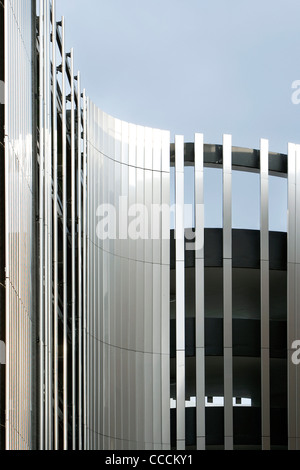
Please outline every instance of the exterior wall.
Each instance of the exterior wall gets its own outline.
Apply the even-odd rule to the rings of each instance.
[[[195,136],[195,144],[184,144],[184,136],[177,136],[171,147],[169,132],[129,124],[105,114],[81,93],[80,74],[74,72],[74,53],[65,51],[64,19],[56,23],[55,1],[39,0],[39,24],[35,24],[34,0],[30,9],[27,0],[5,0],[5,8],[0,7],[1,43],[0,85],[5,82],[5,99],[0,100],[0,114],[6,125],[0,131],[0,186],[5,204],[0,209],[0,221],[5,228],[0,237],[0,447],[29,449],[37,446],[41,449],[192,449],[279,448],[300,449],[299,366],[293,365],[294,341],[300,340],[299,305],[299,146],[290,144],[287,155],[270,153],[267,140],[262,140],[260,150],[233,148],[231,136],[225,135],[222,146],[205,146],[202,133]],[[233,173],[236,168],[260,174],[260,230],[232,229]],[[205,165],[222,169],[222,228],[204,229],[203,213]],[[269,175],[274,174],[288,178],[288,234],[269,231]],[[185,186],[184,173],[185,163],[194,166],[195,232],[201,240],[195,251],[186,251],[184,219]],[[175,166],[176,240],[170,239],[170,164]],[[250,409],[233,406],[233,398],[253,398]],[[213,409],[208,406],[207,397],[223,398],[223,404]],[[166,205],[164,213],[150,212],[153,205]],[[140,211],[146,209],[147,224],[137,220]],[[117,232],[105,238],[106,223]],[[38,117],[32,109],[32,95],[38,105]],[[33,226],[37,217],[39,237],[35,239]],[[32,420],[32,409],[37,406],[38,423]],[[187,408],[186,400],[196,398],[196,404]],[[37,369],[32,344],[37,344]],[[170,409],[170,397],[175,403],[175,409]],[[39,72],[32,75],[33,64]],[[38,432],[37,444],[32,436]],[[37,293],[38,307],[34,308]]]
[[[170,186],[170,140],[169,133],[122,122],[104,113],[89,100],[87,122],[87,214],[88,253],[87,308],[88,315],[87,330],[87,362],[88,366],[87,391],[87,445],[89,449],[169,449],[170,443],[169,338],[169,241],[170,233],[168,209],[166,218],[160,215],[158,221],[150,218],[152,204],[169,204]],[[129,219],[126,215],[134,203],[146,206],[149,215],[148,226],[149,239],[130,239],[127,235]],[[117,238],[101,240],[101,207],[105,203],[115,208],[117,218],[116,229],[118,233],[125,216],[122,236]],[[151,240],[149,232],[156,228],[157,240]]]
[[[38,31],[35,38],[38,55],[38,83],[39,129],[37,146],[38,164],[37,192],[38,196],[38,254],[36,266],[38,273],[38,369],[36,385],[36,393],[38,404],[38,432],[37,445],[40,450],[63,449],[82,449],[84,445],[85,402],[86,392],[85,384],[86,370],[86,344],[85,337],[86,325],[85,278],[84,271],[86,264],[86,176],[85,113],[85,93],[81,91],[80,73],[74,71],[74,54],[72,48],[69,53],[65,47],[65,34],[64,17],[57,23],[56,18],[55,1],[41,0],[39,4],[39,14]]]
[[[291,359],[296,347],[291,345],[299,336],[297,315],[297,239],[296,235],[297,219],[297,158],[298,146],[290,145],[287,158],[289,195],[288,200],[288,234],[269,231],[269,176],[275,168],[277,158],[268,150],[268,141],[262,139],[258,159],[246,157],[247,151],[232,147],[231,136],[224,136],[223,146],[219,149],[203,145],[203,135],[196,135],[195,143],[185,146],[184,161],[195,168],[195,221],[196,233],[203,231],[203,221],[196,212],[197,204],[203,204],[203,185],[205,181],[203,166],[207,165],[222,169],[223,179],[222,195],[223,217],[222,229],[205,229],[205,240],[204,249],[191,253],[185,249],[182,240],[182,215],[179,211],[183,201],[184,187],[182,176],[183,168],[183,138],[175,138],[174,154],[176,197],[176,240],[171,245],[171,297],[175,288],[176,309],[171,316],[176,322],[176,339],[172,338],[175,332],[171,327],[171,361],[176,358],[176,364],[171,366],[171,381],[176,380],[176,391],[171,395],[176,401],[176,422],[172,411],[172,448],[222,448],[226,449],[247,448],[298,448],[297,384],[297,367]],[[260,171],[260,230],[232,229],[232,172],[239,167],[247,171],[249,166]],[[234,400],[243,392],[245,398],[252,396],[252,405],[249,409],[236,406]],[[215,411],[204,404],[206,398],[215,396],[223,397],[223,404],[215,407]],[[242,431],[241,424],[243,417],[253,424],[249,433]],[[184,397],[186,401],[192,396],[196,396],[196,407],[185,408]],[[285,177],[285,172],[278,167],[276,177]],[[254,310],[250,300],[254,295],[257,304]],[[248,369],[249,376],[245,376],[243,371]],[[284,388],[288,389],[288,397],[285,396]],[[214,324],[215,338],[211,336]],[[285,285],[278,284],[280,278]],[[279,156],[284,163],[285,157]],[[189,231],[185,230],[186,239]]]
[[[32,37],[31,8],[28,8],[28,2],[24,0],[16,2],[8,0],[5,3],[5,162],[5,234],[6,282],[6,449],[31,449],[31,353],[32,307],[34,287],[32,283],[32,209],[33,192],[32,179]]]
[[[260,296],[261,292],[260,249],[260,232],[256,230],[233,229],[232,234],[232,340],[232,379],[233,387],[232,398],[245,398],[252,399],[252,406],[233,406],[233,448],[260,448],[262,444],[262,430],[263,408],[261,397],[262,378],[261,347],[261,309]],[[204,338],[204,364],[199,364],[197,357],[199,346],[195,347],[198,336],[197,327],[198,323],[195,305],[201,286],[196,268],[198,262],[190,252],[185,251],[186,301],[185,361],[186,365],[185,384],[186,400],[196,396],[196,390],[202,402],[207,397],[224,397],[223,349],[223,286],[222,229],[211,229],[205,229],[204,283],[203,296],[200,297],[204,305],[204,325],[200,335]],[[270,261],[269,280],[270,302],[269,341],[270,393],[267,406],[270,411],[270,443],[272,449],[287,446],[287,337],[287,295],[286,233],[270,232]],[[185,424],[186,437],[185,444],[188,451],[196,447],[196,424],[200,424],[205,428],[204,445],[207,449],[224,447],[224,404],[215,402],[213,407],[207,403],[202,407],[197,398],[197,406],[193,405],[186,409]],[[175,381],[174,364],[176,356],[174,308],[171,312],[171,382]],[[171,295],[174,287],[175,257],[175,246],[171,243]],[[172,419],[172,447],[176,448],[176,424]],[[204,390],[200,388],[195,377],[196,372],[200,377],[205,376]],[[174,418],[174,410],[172,405],[171,414]],[[172,399],[177,397],[173,390]],[[204,443],[200,440],[198,448]]]
[[[4,9],[0,4],[0,120],[1,124],[0,129],[0,196],[2,203],[0,206],[0,225],[2,228],[0,235],[0,448],[2,451],[5,447],[5,229],[4,231],[5,223],[5,163],[5,152],[4,148],[5,140],[5,133],[3,124],[4,122],[4,111],[5,91],[4,82],[5,78],[4,43]]]

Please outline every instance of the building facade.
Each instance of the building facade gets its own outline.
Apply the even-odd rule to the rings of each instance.
[[[300,145],[289,144],[287,155],[270,152],[268,140],[262,139],[258,150],[233,147],[231,135],[224,135],[222,145],[205,145],[203,134],[195,134],[195,143],[184,143],[184,136],[177,136],[172,144],[169,132],[131,124],[112,117],[97,108],[82,89],[80,73],[74,70],[74,52],[66,50],[64,18],[57,22],[54,0],[1,0],[0,5],[0,141],[0,190],[2,194],[0,248],[0,449],[24,449],[198,450],[210,449],[300,449],[299,383],[294,343],[300,338],[299,303],[299,267],[300,245],[298,238],[300,172],[299,167]],[[272,185],[283,184],[286,198],[285,226],[278,230],[271,225]],[[247,178],[249,200],[257,214],[256,226],[235,223],[235,209],[242,199],[244,178]],[[219,213],[219,220],[207,222],[207,216]],[[192,213],[187,223],[187,199]]]

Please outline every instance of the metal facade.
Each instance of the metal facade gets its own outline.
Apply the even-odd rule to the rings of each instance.
[[[32,282],[32,252],[33,248],[32,237],[32,213],[34,189],[32,185],[32,97],[32,25],[31,10],[25,0],[15,2],[7,0],[5,4],[5,105],[5,256],[6,296],[5,309],[6,339],[6,373],[5,377],[6,409],[6,448],[30,449],[31,445],[31,336],[33,311]]]
[[[88,304],[87,327],[88,371],[87,388],[87,447],[91,449],[109,448],[114,449],[166,449],[170,446],[169,429],[169,307],[168,297],[169,285],[169,227],[161,212],[156,218],[152,205],[169,205],[169,141],[169,133],[122,122],[100,111],[92,102],[88,100],[87,133],[87,213],[87,251],[87,298]],[[113,223],[117,233],[106,239],[105,228],[100,229],[107,210],[115,218]],[[147,219],[142,222],[135,237],[130,237],[134,217],[138,217],[142,204],[145,208]],[[151,233],[157,233],[156,239],[151,239]]]
[[[1,376],[0,396],[1,410],[1,446],[10,449],[61,449],[160,450],[261,448],[265,450],[276,448],[300,449],[300,419],[298,366],[292,362],[295,350],[294,342],[300,340],[299,303],[299,245],[300,145],[289,144],[288,155],[270,153],[268,141],[262,138],[259,151],[232,147],[232,137],[224,134],[223,145],[204,145],[204,135],[196,134],[194,143],[185,144],[183,136],[177,136],[171,145],[169,132],[131,124],[112,117],[97,108],[82,89],[80,73],[74,70],[74,51],[66,48],[64,18],[57,22],[54,0],[32,1],[30,9],[27,0],[5,0],[3,12],[4,36],[0,83],[5,92],[0,104],[5,128],[1,150],[4,154],[4,166],[0,168],[4,194],[3,211],[4,235],[0,240],[0,267],[6,277],[0,287],[5,297],[0,316]],[[235,230],[232,225],[233,173],[237,170],[257,172],[260,183],[260,230]],[[222,228],[204,228],[206,166],[222,171]],[[271,232],[269,226],[270,176],[287,179],[288,196],[287,233]],[[186,166],[193,167],[195,227],[185,227]],[[175,198],[175,234],[170,229],[171,166],[174,170]],[[196,241],[195,249],[188,249],[190,229],[194,229]],[[253,400],[248,409],[240,403],[243,398]],[[243,420],[253,431],[243,435]],[[278,309],[272,297],[279,299]],[[220,402],[213,407],[215,397]]]

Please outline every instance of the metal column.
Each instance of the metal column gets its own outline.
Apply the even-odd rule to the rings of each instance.
[[[87,156],[87,121],[86,98],[86,93],[83,89],[83,207],[82,215],[83,219],[83,232],[82,236],[83,244],[83,310],[83,381],[83,427],[84,431],[83,442],[83,449],[87,451],[87,400],[88,396],[87,391],[87,160],[86,162]]]
[[[53,305],[54,327],[54,411],[54,449],[58,451],[59,443],[59,433],[58,410],[59,403],[58,388],[58,186],[57,182],[58,178],[57,147],[57,82],[56,55],[56,25],[56,15],[55,0],[53,0],[52,9],[52,112],[53,146],[53,266],[54,270],[53,277]]]
[[[232,368],[232,139],[231,135],[224,135],[223,138],[223,298],[224,320],[224,413],[224,438],[225,450],[233,450],[233,391]]]
[[[45,450],[52,450],[52,418],[53,414],[52,365],[52,153],[51,130],[52,126],[51,113],[51,92],[50,77],[51,73],[50,64],[50,0],[45,0],[44,5],[44,81],[44,104],[45,148],[45,191],[44,210],[45,214],[44,227],[45,267],[45,365]]]
[[[177,450],[185,450],[185,280],[184,225],[184,136],[175,136],[175,164],[176,186],[176,220],[175,224],[176,230],[176,369],[177,421]]]
[[[6,346],[5,351],[6,355],[5,362],[5,408],[6,412],[5,421],[5,447],[8,451],[11,447],[11,419],[10,388],[11,366],[10,359],[11,337],[11,329],[10,324],[11,320],[8,314],[10,310],[10,268],[9,243],[9,219],[10,215],[9,192],[8,185],[5,183],[5,307],[6,311],[5,318],[5,330]],[[8,33],[8,8],[4,8],[5,22],[4,20],[5,28],[5,57],[8,57],[9,50]],[[6,66],[5,69],[5,104],[6,102],[5,111],[5,123],[7,126],[8,118],[8,92],[7,81],[8,71]],[[5,181],[7,182],[9,178],[9,172],[7,148],[8,148],[8,137],[6,134],[5,139]]]
[[[261,194],[261,213],[260,236],[260,256],[261,278],[261,402],[262,424],[262,450],[270,450],[270,366],[269,362],[270,358],[269,345],[269,258],[269,190],[268,186],[269,152],[269,145],[268,140],[261,139],[260,148],[260,172]]]
[[[76,306],[75,302],[76,298],[76,268],[75,252],[76,248],[75,229],[76,204],[75,189],[76,162],[75,155],[75,96],[74,73],[74,56],[73,49],[71,49],[70,61],[71,87],[71,164],[71,288],[72,286],[71,293],[72,325],[72,442],[73,450],[76,450]]]
[[[289,450],[300,450],[300,440],[299,435],[300,425],[298,400],[300,383],[298,379],[298,368],[300,366],[293,363],[292,356],[295,351],[293,347],[294,341],[298,341],[300,337],[300,322],[298,318],[300,301],[300,293],[299,289],[300,275],[300,240],[298,235],[300,227],[299,207],[300,207],[300,145],[289,144],[288,151],[288,264],[287,268],[288,272],[288,288],[287,292],[288,300],[287,320],[288,334],[288,435],[288,446]]]
[[[195,176],[195,232],[196,236],[195,257],[195,300],[196,310],[195,314],[196,328],[196,416],[197,450],[205,450],[205,323],[204,300],[204,186],[204,142],[202,134],[195,134],[195,154],[194,158]]]
[[[63,196],[63,276],[63,434],[64,450],[68,450],[68,363],[67,359],[68,351],[67,323],[68,313],[67,290],[67,153],[66,130],[66,64],[65,41],[65,31],[64,18],[63,16],[61,21],[62,25],[62,104],[62,174]]]
[[[40,246],[39,255],[39,315],[40,329],[39,333],[40,353],[40,411],[40,450],[44,450],[44,385],[45,381],[44,372],[44,78],[43,80],[44,72],[43,56],[44,54],[44,4],[43,0],[40,0],[39,34],[39,54],[40,58],[39,65],[39,248]]]
[[[80,74],[78,71],[77,76],[77,212],[78,228],[77,232],[78,242],[78,259],[77,263],[78,275],[77,303],[78,309],[78,446],[79,450],[82,450],[82,409],[83,405],[82,398],[82,357],[83,359],[82,350],[82,151],[81,144],[82,140],[81,131],[81,89]]]

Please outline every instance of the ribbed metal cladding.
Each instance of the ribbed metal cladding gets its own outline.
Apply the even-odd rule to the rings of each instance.
[[[71,404],[72,416],[72,449],[76,450],[76,283],[76,262],[75,253],[76,249],[75,228],[76,220],[75,222],[76,207],[75,184],[76,173],[75,146],[75,100],[74,67],[74,56],[73,49],[71,49],[70,58],[70,70],[71,78],[70,82],[71,120],[70,134],[71,148],[71,188],[70,201],[71,209],[70,213],[71,219],[71,312],[72,334],[72,382],[71,386],[72,394]]]
[[[58,214],[59,210],[58,197],[58,144],[57,121],[57,80],[56,45],[57,37],[56,14],[55,2],[53,2],[52,9],[52,77],[55,77],[52,81],[52,119],[53,151],[53,373],[54,371],[53,380],[54,384],[53,391],[54,402],[53,400],[54,421],[53,430],[54,440],[53,449],[59,450],[59,397],[58,374],[59,348],[58,341],[58,331],[59,325],[58,312],[59,308],[58,303],[58,283],[59,279],[58,274]]]
[[[5,334],[5,303],[6,291],[5,286],[6,282],[5,263],[5,211],[6,209],[5,198],[5,131],[4,126],[0,127],[0,190],[2,205],[0,208],[0,224],[2,228],[0,239],[0,449],[5,449],[5,422],[6,418],[5,399],[5,361],[6,350],[5,343],[6,339]],[[0,121],[4,123],[5,115],[5,61],[0,61]],[[0,57],[4,57],[5,22],[4,13],[4,7],[0,11]]]
[[[76,187],[77,191],[77,232],[78,236],[77,251],[77,294],[78,316],[78,355],[77,360],[78,382],[77,386],[78,406],[78,449],[82,451],[83,435],[83,402],[82,398],[83,394],[83,384],[82,380],[83,372],[83,327],[82,314],[83,310],[82,305],[82,294],[83,286],[82,279],[84,271],[82,269],[83,263],[82,236],[83,232],[82,227],[82,220],[83,206],[82,193],[84,192],[85,182],[84,178],[82,179],[83,174],[82,167],[82,159],[83,155],[82,148],[82,126],[81,119],[82,113],[81,90],[80,72],[78,70],[77,75],[77,157],[77,183]]]
[[[66,62],[65,39],[65,23],[64,18],[61,19],[61,71],[62,77],[61,81],[62,103],[61,111],[62,129],[62,133],[61,137],[62,141],[62,221],[63,225],[62,246],[63,257],[62,261],[63,265],[63,276],[62,280],[63,290],[63,375],[62,379],[63,395],[63,447],[66,451],[68,447],[68,280],[67,257],[67,200],[68,196],[67,191],[67,130],[66,107]]]
[[[53,308],[52,289],[53,283],[52,272],[53,256],[52,251],[53,221],[52,188],[52,132],[53,134],[51,87],[50,77],[52,72],[50,60],[52,47],[50,41],[51,21],[49,0],[40,1],[39,38],[39,50],[40,68],[39,72],[40,120],[39,163],[39,209],[40,231],[39,236],[40,256],[40,268],[39,272],[40,282],[39,302],[40,306],[39,313],[40,335],[40,411],[40,448],[47,450],[52,448],[53,438],[53,381],[52,377],[53,365]]]
[[[39,53],[40,57],[39,64],[39,292],[38,296],[39,300],[39,343],[40,347],[39,352],[39,389],[38,393],[39,399],[39,449],[44,450],[44,420],[45,416],[44,403],[44,344],[45,340],[44,335],[44,111],[44,92],[43,81],[44,65],[43,61],[44,49],[44,43],[43,39],[44,31],[44,22],[43,17],[44,13],[44,4],[42,0],[40,0],[39,15]]]
[[[39,311],[40,337],[40,424],[40,448],[47,450],[52,448],[52,439],[53,431],[52,427],[53,407],[52,352],[53,339],[52,322],[53,309],[52,298],[52,221],[53,215],[52,194],[52,112],[50,74],[51,76],[50,59],[50,31],[51,21],[49,0],[40,1],[39,34],[39,57],[40,61],[39,78],[40,129],[39,154],[39,210],[40,230],[39,234],[40,260],[40,268],[39,272],[40,284],[39,301],[40,307]]]
[[[53,384],[52,377],[52,288],[53,284],[52,273],[52,179],[52,124],[51,113],[50,58],[50,1],[44,0],[44,54],[43,58],[44,64],[43,68],[44,106],[44,216],[44,281],[45,289],[44,296],[45,314],[44,318],[45,330],[45,408],[45,450],[52,449],[52,431],[53,401],[52,388]]]
[[[86,185],[82,176],[82,153],[83,130],[86,126],[84,120],[80,90],[80,75],[74,76],[74,60],[73,51],[66,53],[65,46],[65,31],[64,18],[57,24],[55,17],[55,1],[41,0],[39,7],[39,24],[37,42],[37,48],[39,63],[39,136],[38,155],[39,177],[38,185],[39,205],[39,294],[39,391],[39,431],[38,448],[48,450],[57,449],[82,448],[82,434],[83,430],[82,413],[83,406],[82,395],[84,389],[82,379],[84,334],[82,328],[82,289],[83,265],[86,261],[86,251],[82,247],[83,227],[81,217],[86,199]],[[86,150],[83,155],[86,159]]]
[[[232,139],[231,135],[224,135],[223,138],[223,312],[224,316],[223,321],[224,349],[224,444],[225,450],[233,450],[233,383],[232,360]]]
[[[270,450],[270,356],[270,335],[269,302],[269,180],[269,142],[265,139],[261,139],[260,148],[260,184],[261,182],[260,195],[261,207],[260,212],[261,216],[260,231],[260,259],[261,281],[261,394],[262,434],[262,450]]]
[[[88,447],[87,414],[88,410],[88,377],[87,360],[88,356],[87,341],[87,326],[88,322],[87,309],[88,304],[87,291],[87,278],[88,274],[87,251],[87,134],[87,108],[86,91],[83,89],[83,186],[82,191],[83,195],[82,200],[82,219],[83,227],[82,238],[83,248],[82,252],[83,268],[83,289],[82,293],[83,299],[83,331],[82,335],[83,343],[83,418],[83,447],[86,451]]]
[[[83,299],[82,306],[83,326],[82,339],[83,343],[82,347],[83,361],[82,365],[83,369],[83,373],[82,377],[83,381],[82,387],[83,399],[83,449],[87,449],[87,402],[88,398],[87,381],[87,271],[87,197],[87,141],[86,137],[87,129],[87,123],[86,94],[85,90],[83,90],[83,163],[83,177],[82,200],[82,242],[83,246],[82,253],[83,260],[82,265],[82,278],[83,289],[82,293]]]
[[[16,2],[5,1],[5,160],[5,252],[6,298],[5,312],[6,320],[6,449],[30,449],[32,444],[31,439],[31,355],[33,310],[32,269],[32,220],[33,195],[32,176],[32,45],[31,37],[32,20],[31,11],[26,0]]]
[[[39,19],[34,26],[27,0],[6,0],[5,5],[5,297],[6,341],[5,347],[6,425],[6,449],[29,449],[35,447],[32,437],[35,433],[32,417],[32,389],[38,387],[38,448],[57,449],[166,450],[170,447],[170,132],[125,123],[102,112],[81,91],[80,73],[74,78],[74,54],[66,52],[64,19],[56,24],[54,1],[38,0]],[[269,172],[275,169],[267,139],[261,139],[260,151],[243,152],[252,155],[260,174],[260,232],[256,234],[256,270],[260,269],[260,326],[251,345],[253,356],[247,356],[233,331],[240,319],[233,310],[233,275],[241,263],[232,230],[232,174],[241,150],[232,148],[232,137],[224,134],[223,147],[215,147],[208,157],[201,134],[195,134],[194,151],[188,154],[190,164],[194,155],[195,185],[195,354],[187,359],[189,343],[185,309],[189,285],[185,283],[187,262],[193,261],[184,238],[184,161],[193,144],[185,145],[183,136],[175,137],[176,249],[176,439],[174,445],[179,451],[195,444],[198,450],[222,445],[224,412],[224,449],[254,445],[266,449],[284,444],[285,433],[271,428],[271,418],[278,424],[285,416],[284,392],[280,392],[280,406],[269,408],[274,396],[274,372],[277,358],[284,370],[285,345],[270,351],[274,322],[270,320],[272,261],[272,236],[269,225]],[[298,367],[293,361],[296,341],[300,338],[299,303],[300,259],[299,221],[300,193],[300,145],[288,144],[288,230],[287,239],[288,449],[300,449],[300,383]],[[204,257],[204,164],[219,166],[223,155],[223,240],[220,232],[217,266]],[[214,343],[214,353],[206,349],[206,327],[213,318],[209,310],[205,321],[205,288],[204,263],[211,269],[223,266],[223,363],[220,344]],[[218,354],[220,394],[224,382],[224,404],[217,411],[219,429],[213,434],[205,407],[205,380],[212,380],[207,368],[212,354]],[[246,410],[233,409],[238,403],[232,387],[242,393],[245,379],[245,398],[252,394],[251,387],[236,366],[242,356],[258,361],[259,353],[262,359],[255,379],[261,396],[261,411],[256,403]],[[187,410],[186,396],[190,382],[190,363],[195,371],[196,410]],[[33,184],[32,149],[33,126],[37,126],[37,187]],[[37,94],[32,96],[32,76],[33,46],[39,61]],[[32,350],[35,343],[38,350],[38,382],[32,383]],[[38,257],[34,259],[34,201],[37,197]],[[243,427],[241,416],[251,416],[253,430],[241,437],[237,431]],[[39,123],[32,123],[32,99],[37,100]],[[38,283],[33,282],[33,262],[37,265]],[[246,298],[243,305],[249,317],[253,314]],[[39,330],[36,338],[32,326],[37,319]],[[34,296],[38,296],[38,308],[34,311]],[[36,33],[36,44],[32,44],[33,28]],[[190,432],[196,418],[196,433]],[[250,318],[257,325],[259,318]],[[280,269],[284,271],[285,258]]]
[[[87,123],[87,252],[88,269],[87,290],[87,449],[166,449],[170,447],[169,334],[169,242],[170,138],[167,132],[137,126],[115,119],[99,110],[92,102],[88,100]],[[165,213],[158,210],[160,204],[165,204]],[[111,230],[109,236],[103,236],[107,229]]]

